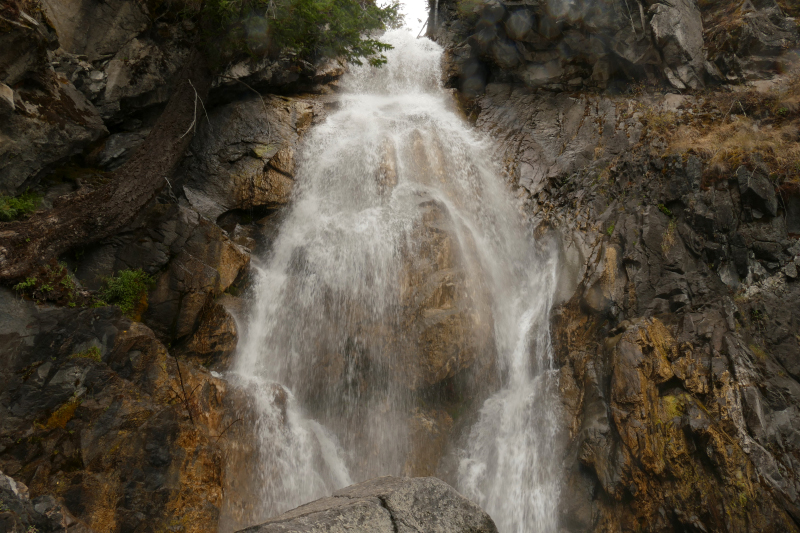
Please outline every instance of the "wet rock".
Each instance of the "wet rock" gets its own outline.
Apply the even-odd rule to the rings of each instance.
[[[476,505],[463,497],[447,484],[435,478],[404,478],[382,477],[356,484],[336,492],[330,497],[321,499],[290,511],[260,525],[242,530],[243,533],[303,531],[316,532],[339,530],[358,532],[379,532],[444,531],[456,533],[493,533],[497,531],[492,519]]]
[[[238,332],[235,319],[226,308],[226,304],[233,307],[237,306],[238,302],[229,302],[233,297],[226,295],[203,308],[197,320],[198,326],[186,343],[179,348],[178,352],[196,360],[201,364],[213,370],[223,371],[227,369],[230,357],[236,348],[238,340]]]
[[[436,475],[440,461],[446,450],[453,425],[453,420],[447,413],[441,410],[424,410],[416,409],[412,416],[409,425],[412,448],[403,470],[403,475],[411,477],[420,477]]]
[[[406,256],[400,293],[403,307],[403,335],[409,348],[395,370],[411,388],[418,388],[438,383],[467,369],[484,374],[492,364],[492,351],[491,308],[486,294],[482,294],[476,284],[470,283],[470,275],[466,266],[471,249],[460,244],[456,237],[455,228],[446,207],[433,200],[425,204],[427,211],[413,233],[414,248]]]

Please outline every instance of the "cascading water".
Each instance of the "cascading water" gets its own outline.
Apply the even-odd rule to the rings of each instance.
[[[341,107],[309,133],[298,168],[294,200],[268,255],[257,265],[253,307],[232,375],[252,397],[260,442],[256,500],[260,508],[253,520],[266,518],[327,494],[340,487],[372,476],[418,472],[410,457],[420,449],[408,431],[411,414],[446,380],[467,396],[492,392],[459,449],[458,488],[481,504],[493,517],[502,531],[555,531],[558,489],[555,454],[557,426],[552,390],[548,317],[555,287],[555,255],[527,231],[483,140],[456,114],[449,96],[440,86],[441,47],[399,29],[383,36],[393,47],[383,68],[354,67],[342,82]]]

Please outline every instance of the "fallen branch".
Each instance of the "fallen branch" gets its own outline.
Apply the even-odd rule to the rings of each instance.
[[[214,436],[217,440],[223,436],[231,426],[232,426],[237,422],[243,421],[241,420],[243,419],[239,418],[232,422],[218,435]]]

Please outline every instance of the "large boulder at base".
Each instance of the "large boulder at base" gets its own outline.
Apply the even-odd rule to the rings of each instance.
[[[409,533],[414,532],[437,533],[493,533],[497,530],[492,518],[475,504],[465,498],[444,482],[435,478],[400,478],[387,476],[356,484],[336,492],[333,496],[320,499],[285,513],[263,524],[245,529],[240,533],[319,532]]]

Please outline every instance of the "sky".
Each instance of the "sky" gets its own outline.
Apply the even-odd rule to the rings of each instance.
[[[401,10],[405,15],[405,23],[415,35],[419,33],[428,17],[427,4],[427,0],[401,0],[402,4]]]

